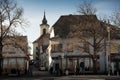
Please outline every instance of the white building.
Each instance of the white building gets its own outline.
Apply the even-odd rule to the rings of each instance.
[[[119,28],[113,26],[101,21],[99,21],[95,15],[88,15],[90,16],[82,15],[64,15],[66,16],[61,16],[58,20],[52,27],[50,37],[50,43],[48,48],[49,60],[53,60],[49,62],[49,67],[53,66],[53,70],[57,70],[59,69],[64,73],[66,69],[70,71],[69,72],[75,73],[76,71],[80,70],[80,67],[84,66],[84,68],[83,68],[85,73],[88,73],[93,71],[93,66],[94,68],[92,57],[94,57],[94,48],[92,47],[93,45],[93,37],[91,37],[90,33],[88,33],[80,32],[80,29],[87,29],[91,30],[91,27],[95,27],[95,31],[98,31],[95,33],[101,33],[98,37],[96,42],[99,42],[100,44],[99,48],[97,48],[96,51],[97,51],[96,54],[95,56],[97,60],[96,64],[97,72],[102,73],[104,73],[108,71],[108,54],[111,53],[112,53],[113,48],[109,48],[113,46],[112,44],[108,45],[108,36],[107,27],[110,26],[111,28],[111,33],[110,37],[111,39],[111,43],[113,42],[114,45],[114,41],[113,39],[117,40],[118,42],[119,43],[119,39],[120,37],[118,33],[115,33],[117,28],[119,32]],[[87,38],[82,38],[82,40],[80,35],[84,36]],[[113,51],[118,51],[119,49],[117,49]],[[105,37],[102,39],[103,35]],[[119,44],[116,46],[118,48]],[[119,52],[115,52],[118,54],[119,54]],[[86,35],[84,34],[88,34],[88,36]],[[80,28],[77,27],[82,27],[79,29]],[[98,49],[99,49],[98,52],[97,49]],[[114,62],[113,62],[113,63],[117,64]],[[101,28],[102,30],[100,30]],[[54,32],[54,36],[53,34]],[[117,60],[119,60],[118,58]],[[103,31],[103,34],[102,32]]]
[[[29,66],[28,63],[29,65],[29,58],[28,49],[28,45],[27,36],[15,36],[17,37],[8,36],[4,41],[3,46],[4,44],[3,51],[3,55],[2,53],[3,59],[3,74],[8,75],[13,75],[11,74],[20,75],[26,74],[27,71]]]

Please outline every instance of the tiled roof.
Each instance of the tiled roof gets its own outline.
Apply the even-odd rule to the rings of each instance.
[[[68,34],[73,30],[73,26],[76,25],[82,24],[86,24],[86,22],[89,22],[87,21],[92,22],[93,22],[97,21],[97,17],[94,15],[64,15],[66,16],[61,16],[57,22],[53,25],[55,33],[55,36],[65,37],[70,35]]]
[[[119,30],[117,32],[120,32],[120,29],[118,27],[108,24],[97,19],[96,15],[63,15],[65,16],[61,16],[58,20],[52,27],[54,28],[55,36],[55,37],[59,37],[57,36],[62,37],[68,37],[66,38],[71,37],[75,36],[73,35],[75,34],[79,31],[81,31],[76,29],[76,30],[73,28],[79,27],[83,28],[90,29],[90,27],[96,26],[99,27],[95,29],[98,29],[100,27],[102,27],[104,31],[102,31],[107,33],[107,31],[106,27],[109,26],[111,27],[112,31],[110,31],[114,34],[111,34],[112,38],[118,38],[119,37],[120,38],[116,32],[116,30]]]
[[[7,36],[4,41],[3,44],[4,45],[8,46],[6,45],[12,45],[17,48],[21,48],[25,53],[28,53],[28,43],[27,36],[17,36],[11,37],[13,36]],[[4,50],[2,51],[7,51],[3,48]]]

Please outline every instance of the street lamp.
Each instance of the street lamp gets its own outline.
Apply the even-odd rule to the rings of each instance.
[[[61,53],[61,69],[63,75],[63,65],[64,53]]]
[[[111,53],[110,48],[110,27],[108,25],[107,27],[108,37],[107,35],[108,39],[108,51],[107,55],[108,67],[108,76],[110,76],[110,66],[111,68],[110,61],[110,51]]]

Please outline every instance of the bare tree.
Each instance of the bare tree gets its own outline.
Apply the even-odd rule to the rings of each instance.
[[[111,19],[111,20],[113,23],[114,24],[120,27],[120,8],[114,11],[112,16]]]
[[[90,25],[92,26],[86,29],[85,29],[81,31],[85,33],[84,34],[82,38],[84,41],[86,43],[93,48],[93,53],[89,52],[88,54],[91,56],[93,63],[93,67],[94,73],[97,73],[97,69],[98,65],[97,66],[98,62],[98,56],[99,54],[97,53],[103,50],[104,50],[104,42],[106,35],[106,31],[105,26],[104,26],[99,22],[96,23],[92,25]],[[88,39],[86,39],[86,35],[88,37],[89,36],[92,41],[91,41]],[[96,26],[97,25],[99,26]]]
[[[98,20],[94,18],[92,18],[88,16],[86,16],[87,19],[80,24],[77,24],[79,25],[73,27],[72,30],[76,32],[74,33],[75,32],[71,33],[74,34],[71,36],[78,36],[83,42],[84,43],[88,45],[89,45],[89,48],[90,46],[93,50],[92,52],[88,51],[87,52],[90,56],[93,62],[93,69],[94,73],[97,73],[98,59],[98,53],[104,50],[104,42],[107,36],[107,30],[104,22]],[[80,46],[78,47],[83,49],[85,47],[80,45]]]
[[[18,25],[23,23],[24,22],[22,17],[23,13],[23,9],[22,8],[18,8],[16,3],[15,0],[0,0],[0,75],[2,71],[2,57],[3,59],[2,54],[2,50],[4,45],[3,44],[3,43],[5,39],[8,35],[11,35],[11,33],[14,34],[13,28],[14,30],[16,26],[17,28]]]
[[[83,3],[79,4],[78,9],[78,13],[82,14],[83,15],[95,15],[97,10],[93,5],[91,1],[85,1],[87,0],[83,1]]]

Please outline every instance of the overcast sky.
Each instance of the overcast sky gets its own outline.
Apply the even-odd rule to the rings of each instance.
[[[17,0],[18,6],[23,8],[24,10],[24,18],[28,21],[30,22],[25,29],[26,30],[21,30],[20,28],[18,29],[20,33],[24,34],[22,35],[27,35],[28,37],[28,41],[31,48],[32,48],[32,42],[37,39],[40,35],[40,27],[39,25],[41,24],[43,17],[44,13],[44,9],[46,13],[46,16],[48,23],[50,26],[50,27],[58,20],[61,15],[78,14],[77,11],[77,6],[83,2],[83,0]],[[120,0],[91,0],[95,8],[97,8],[97,16],[100,17],[106,16],[109,17],[112,13],[120,4]]]

